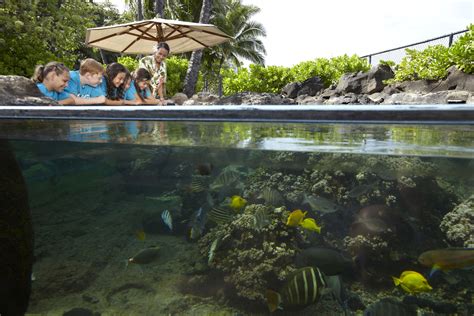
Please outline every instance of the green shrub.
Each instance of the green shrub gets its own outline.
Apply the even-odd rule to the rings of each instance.
[[[396,66],[396,63],[394,61],[390,60],[380,60],[379,63],[381,65],[386,65],[392,68],[393,70]]]
[[[176,56],[172,56],[166,60],[167,70],[167,79],[166,88],[167,92],[166,93],[168,97],[171,97],[178,92],[182,92],[188,66],[188,60],[184,58],[180,58]]]
[[[456,65],[458,69],[470,74],[474,73],[474,24],[470,24],[466,33],[459,37],[459,39],[450,47],[449,51],[449,55],[452,63]]]
[[[223,78],[224,94],[227,95],[245,91],[249,91],[261,93],[265,92],[274,93],[279,93],[283,87],[289,83],[298,81],[301,82],[315,76],[319,76],[326,86],[337,83],[339,79],[344,73],[351,72],[366,71],[370,69],[370,66],[365,59],[362,59],[355,55],[351,56],[345,55],[329,59],[319,58],[312,61],[302,62],[290,68],[278,66],[273,66],[265,67],[251,64],[248,68],[239,68],[237,73],[229,69],[222,72]]]
[[[139,61],[136,59],[129,56],[123,56],[117,58],[117,62],[123,65],[131,72],[135,71],[138,67]]]
[[[449,48],[441,45],[430,46],[422,51],[418,51],[413,49],[406,49],[406,55],[397,67],[394,78],[388,81],[388,83],[422,79],[437,80],[447,77],[447,69],[454,65],[459,69],[471,75],[474,71],[474,25],[472,24],[468,27],[468,31],[464,34]]]
[[[393,81],[400,81],[426,79],[433,80],[445,77],[447,74],[447,69],[452,65],[448,48],[442,45],[436,45],[434,46],[430,46],[422,51],[418,51],[413,49],[406,49],[406,55],[402,60],[398,66],[398,69],[395,74]]]

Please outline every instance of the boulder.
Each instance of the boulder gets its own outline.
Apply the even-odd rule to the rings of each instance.
[[[211,103],[219,99],[219,97],[210,93],[211,92],[200,92],[198,93],[192,97],[193,99],[197,101],[198,104],[206,104]]]
[[[336,88],[336,92],[341,94],[348,93],[365,94],[369,94],[382,91],[386,85],[383,81],[394,77],[394,73],[388,65],[378,65],[374,67],[368,72],[366,73],[361,72],[348,74],[343,75],[340,80]]]
[[[305,95],[310,96],[314,96],[320,91],[324,89],[324,84],[320,77],[315,76],[308,79],[302,82],[295,82],[287,84],[282,90],[281,94],[285,97],[293,99],[297,98],[299,96]]]
[[[439,85],[439,81],[433,80],[415,80],[413,81],[406,81],[399,83],[395,84],[394,86],[397,90],[401,92],[418,93],[429,93],[434,91]],[[387,88],[384,92],[389,90]]]
[[[448,99],[453,97],[452,91],[441,91],[437,92],[425,94],[417,92],[406,92],[398,93],[391,95],[383,101],[383,104],[440,104],[444,104],[448,103]],[[466,102],[471,99],[472,93],[467,91],[466,90],[466,95],[462,96],[466,98]],[[460,95],[456,96],[460,98]]]
[[[301,84],[298,82],[288,83],[285,87],[283,87],[281,94],[285,97],[294,99],[295,98],[298,96],[298,93],[301,87]]]
[[[474,92],[474,74],[468,74],[463,72],[456,68],[456,66],[451,66],[448,70],[448,75],[446,79],[440,82],[438,86],[432,91],[436,92],[446,90],[462,90],[467,91]]]
[[[366,80],[366,74],[360,72],[358,73],[348,73],[343,75],[340,79],[336,88],[336,92],[340,94],[351,93],[356,93],[358,94],[362,92],[362,81]]]
[[[0,76],[0,105],[44,105],[57,104],[57,102],[51,99],[46,97],[40,92],[35,83],[31,80],[25,77],[19,76]]]
[[[273,105],[282,105],[295,104],[295,101],[293,99],[285,98],[278,94],[266,93],[243,92],[226,97],[217,100],[212,104],[219,105]]]
[[[172,98],[173,102],[178,105],[183,105],[185,101],[189,100],[188,99],[187,95],[183,93],[176,93]]]
[[[300,95],[304,95],[315,96],[316,94],[324,89],[324,84],[320,77],[315,76],[308,79],[301,83],[300,89],[297,93],[298,97]]]

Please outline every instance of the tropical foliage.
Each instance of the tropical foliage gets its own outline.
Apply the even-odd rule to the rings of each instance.
[[[471,74],[474,73],[474,23],[468,27],[468,31],[459,38],[451,47],[447,47],[440,45],[430,46],[421,51],[410,49],[406,49],[406,55],[395,69],[395,78],[388,82],[425,79],[434,80],[443,78],[447,76],[447,69],[454,65],[459,69]]]
[[[224,93],[226,95],[245,91],[264,92],[279,93],[286,84],[297,81],[303,81],[314,76],[318,76],[322,79],[326,86],[337,83],[340,77],[345,73],[351,72],[366,71],[370,69],[370,67],[365,59],[362,59],[355,55],[352,56],[345,55],[329,59],[323,58],[318,58],[312,61],[308,61],[300,63],[290,68],[275,66],[266,67],[258,65],[250,65],[249,69],[243,68],[239,68],[236,73],[229,69],[224,72]]]
[[[49,0],[25,1],[5,0],[0,9],[0,74],[14,74],[30,77],[36,64],[43,64],[53,60],[61,61],[71,68],[82,58],[90,57],[101,60],[99,52],[86,47],[82,44],[84,41],[86,28],[104,25],[123,21],[118,11],[109,4],[98,4],[87,1],[75,0],[59,1]]]

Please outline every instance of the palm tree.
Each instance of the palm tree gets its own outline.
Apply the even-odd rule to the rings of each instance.
[[[155,0],[155,4],[154,11],[155,15],[159,15],[162,19],[164,16],[164,0]]]
[[[266,32],[264,27],[261,23],[250,20],[254,15],[260,12],[260,8],[252,5],[243,5],[240,0],[228,0],[226,7],[216,8],[216,13],[212,22],[227,34],[233,37],[233,40],[220,45],[212,49],[213,58],[219,56],[219,71],[225,61],[238,67],[242,65],[242,58],[257,64],[264,65],[266,50],[260,37],[266,37]]]
[[[183,91],[189,98],[194,94],[198,77],[202,56],[203,50],[198,50],[192,52],[188,68],[185,79]],[[203,0],[202,5],[199,22],[202,23],[209,23],[211,12],[212,4],[212,0]]]
[[[135,0],[137,1],[131,0],[125,0],[125,4],[129,6],[131,11],[136,13],[136,20],[143,20],[144,16],[144,13],[142,0]]]
[[[225,64],[231,67],[240,67],[244,59],[264,66],[266,50],[260,38],[266,36],[266,31],[262,24],[251,20],[252,17],[260,11],[258,7],[250,5],[243,5],[240,0],[224,0],[216,3],[214,7],[214,15],[210,21],[234,39],[230,41],[205,51],[203,58],[203,72],[205,88],[206,90],[209,83],[213,90],[217,89],[218,94],[222,96],[222,79],[220,73]]]

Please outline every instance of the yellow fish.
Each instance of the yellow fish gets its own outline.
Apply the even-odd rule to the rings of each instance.
[[[247,203],[247,200],[237,195],[231,196],[230,207],[236,211],[238,211],[245,207]]]
[[[413,271],[405,271],[401,274],[400,278],[392,277],[393,281],[396,286],[400,285],[403,290],[411,294],[414,294],[422,292],[427,292],[433,289],[428,283],[424,276],[417,272]]]
[[[286,225],[289,226],[295,227],[299,225],[300,225],[304,218],[307,213],[308,212],[304,212],[299,209],[296,209],[289,214]]]
[[[321,232],[321,226],[318,226],[314,218],[305,218],[300,224],[300,226],[308,230],[314,231],[320,234]]]
[[[146,234],[144,230],[142,229],[141,229],[137,231],[136,230],[135,234],[138,240],[143,241],[146,239]]]

